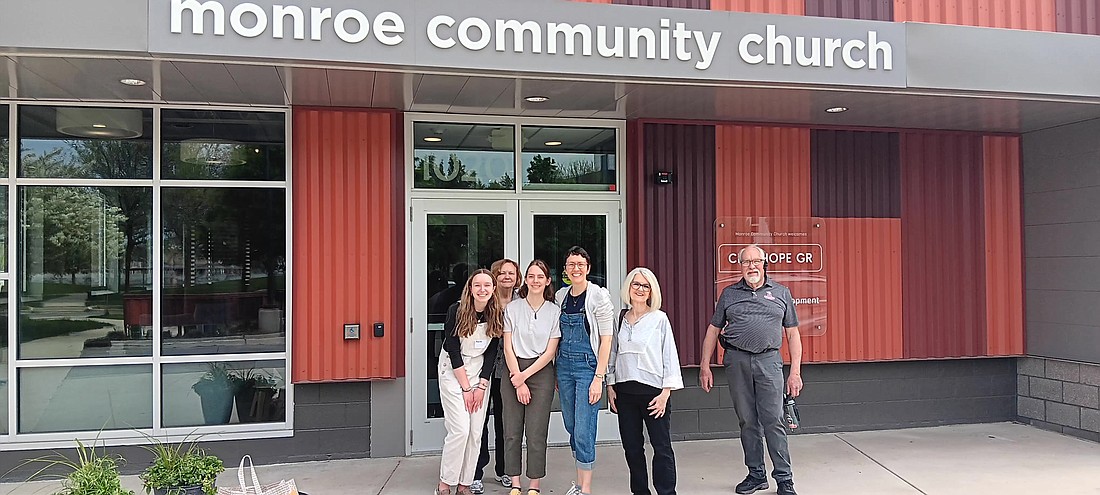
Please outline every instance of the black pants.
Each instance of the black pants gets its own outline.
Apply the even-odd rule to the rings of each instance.
[[[482,437],[481,450],[474,476],[474,480],[482,480],[484,475],[484,468],[489,464],[489,457],[488,440],[489,436],[488,427],[490,415],[492,415],[495,432],[495,472],[498,477],[504,475],[504,440],[502,416],[501,390],[501,378],[492,378],[490,387],[489,410],[490,414],[486,416],[484,430]]]
[[[653,462],[653,485],[658,495],[676,495],[676,472],[675,459],[670,436],[670,402],[662,418],[654,418],[649,415],[648,404],[656,395],[643,395],[624,393],[617,393],[615,402],[619,418],[618,424],[623,448],[630,475],[630,487],[632,495],[651,495],[646,463],[644,439],[642,429],[644,425],[647,430],[654,451]]]

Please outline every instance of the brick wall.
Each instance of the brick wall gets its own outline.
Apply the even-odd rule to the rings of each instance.
[[[1100,365],[1037,357],[1019,358],[1017,380],[1017,414],[1020,421],[1041,428],[1100,442]]]

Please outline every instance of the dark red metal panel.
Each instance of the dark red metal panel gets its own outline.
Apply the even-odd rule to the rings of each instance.
[[[805,15],[812,16],[869,20],[893,21],[893,8],[894,0],[805,0]]]
[[[703,333],[713,309],[713,275],[715,271],[713,256],[699,255],[714,250],[715,188],[715,127],[710,125],[674,124],[634,124],[628,127],[628,139],[641,137],[641,166],[631,168],[631,200],[636,206],[629,209],[628,224],[637,226],[629,230],[628,245],[637,244],[641,246],[628,268],[641,265],[651,268],[660,280],[663,296],[663,308],[668,314],[674,330],[681,361],[684,365],[698,364]],[[673,182],[669,184],[656,184],[653,178],[657,171],[673,172]]]
[[[711,7],[711,0],[612,0],[611,3],[616,4],[642,6],[681,8],[700,9],[709,10]]]
[[[1056,27],[1059,32],[1096,35],[1100,34],[1100,0],[1056,0]]]
[[[810,217],[810,176],[809,165],[810,131],[806,128],[729,125],[718,125],[717,130],[716,210],[718,217],[738,216]]]
[[[395,113],[383,111],[293,108],[294,255],[293,376],[295,382],[315,382],[393,378],[403,375],[404,318],[403,305],[404,253],[403,188],[399,118]],[[360,323],[362,337],[358,340],[343,340],[342,328],[345,323]],[[370,330],[372,322],[385,323],[385,336],[377,339]]]
[[[1055,0],[894,0],[894,20],[898,22],[908,21],[1028,30],[1049,31],[1056,31]]]
[[[804,15],[804,0],[712,0],[711,5],[712,10],[746,12],[779,14],[794,15]]]
[[[986,307],[988,334],[986,356],[1022,355],[1024,350],[1023,279],[1020,137],[986,136],[984,140],[984,210],[986,258]]]
[[[898,133],[880,132],[823,130],[812,130],[810,136],[811,143],[810,170],[812,201],[812,216],[826,217],[879,218],[900,218],[900,168],[899,137]]]
[[[902,133],[901,138],[902,274],[904,358],[930,358],[986,355],[986,298],[982,136],[970,134]]]

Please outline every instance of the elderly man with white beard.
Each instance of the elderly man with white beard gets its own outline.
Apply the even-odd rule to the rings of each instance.
[[[802,349],[795,306],[789,289],[766,276],[767,254],[758,245],[749,245],[739,251],[738,258],[743,280],[724,289],[717,304],[704,340],[700,368],[700,385],[708,394],[714,382],[709,362],[718,341],[726,351],[723,363],[740,426],[740,435],[748,476],[734,488],[737,494],[748,494],[768,488],[764,458],[764,440],[773,465],[772,477],[777,481],[779,495],[795,495],[787,437],[783,422],[783,408],[784,392],[797,397],[803,386],[800,374]],[[785,332],[791,356],[790,372],[784,387],[782,358],[779,351]]]

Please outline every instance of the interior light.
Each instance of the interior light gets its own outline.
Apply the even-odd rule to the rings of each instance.
[[[92,124],[92,127],[97,128],[105,128],[108,127],[104,124]]]
[[[56,109],[55,118],[55,127],[58,132],[71,136],[86,138],[125,139],[136,138],[143,135],[143,115],[141,110],[136,109],[103,108],[97,107],[62,107]]]
[[[538,95],[525,96],[524,99],[525,101],[534,103],[547,102],[550,98],[546,96]]]
[[[825,109],[825,112],[830,113],[840,113],[844,112],[848,110],[848,107],[840,106],[836,106],[834,107],[830,107]]]
[[[544,143],[544,145],[549,146],[558,146],[562,145],[562,142],[560,141],[548,141]]]
[[[147,84],[144,80],[133,78],[124,78],[119,81],[122,84],[130,86],[143,86]]]
[[[426,142],[431,142],[433,143],[442,141],[442,138],[437,136],[430,136],[422,138],[424,139],[422,140]]]

